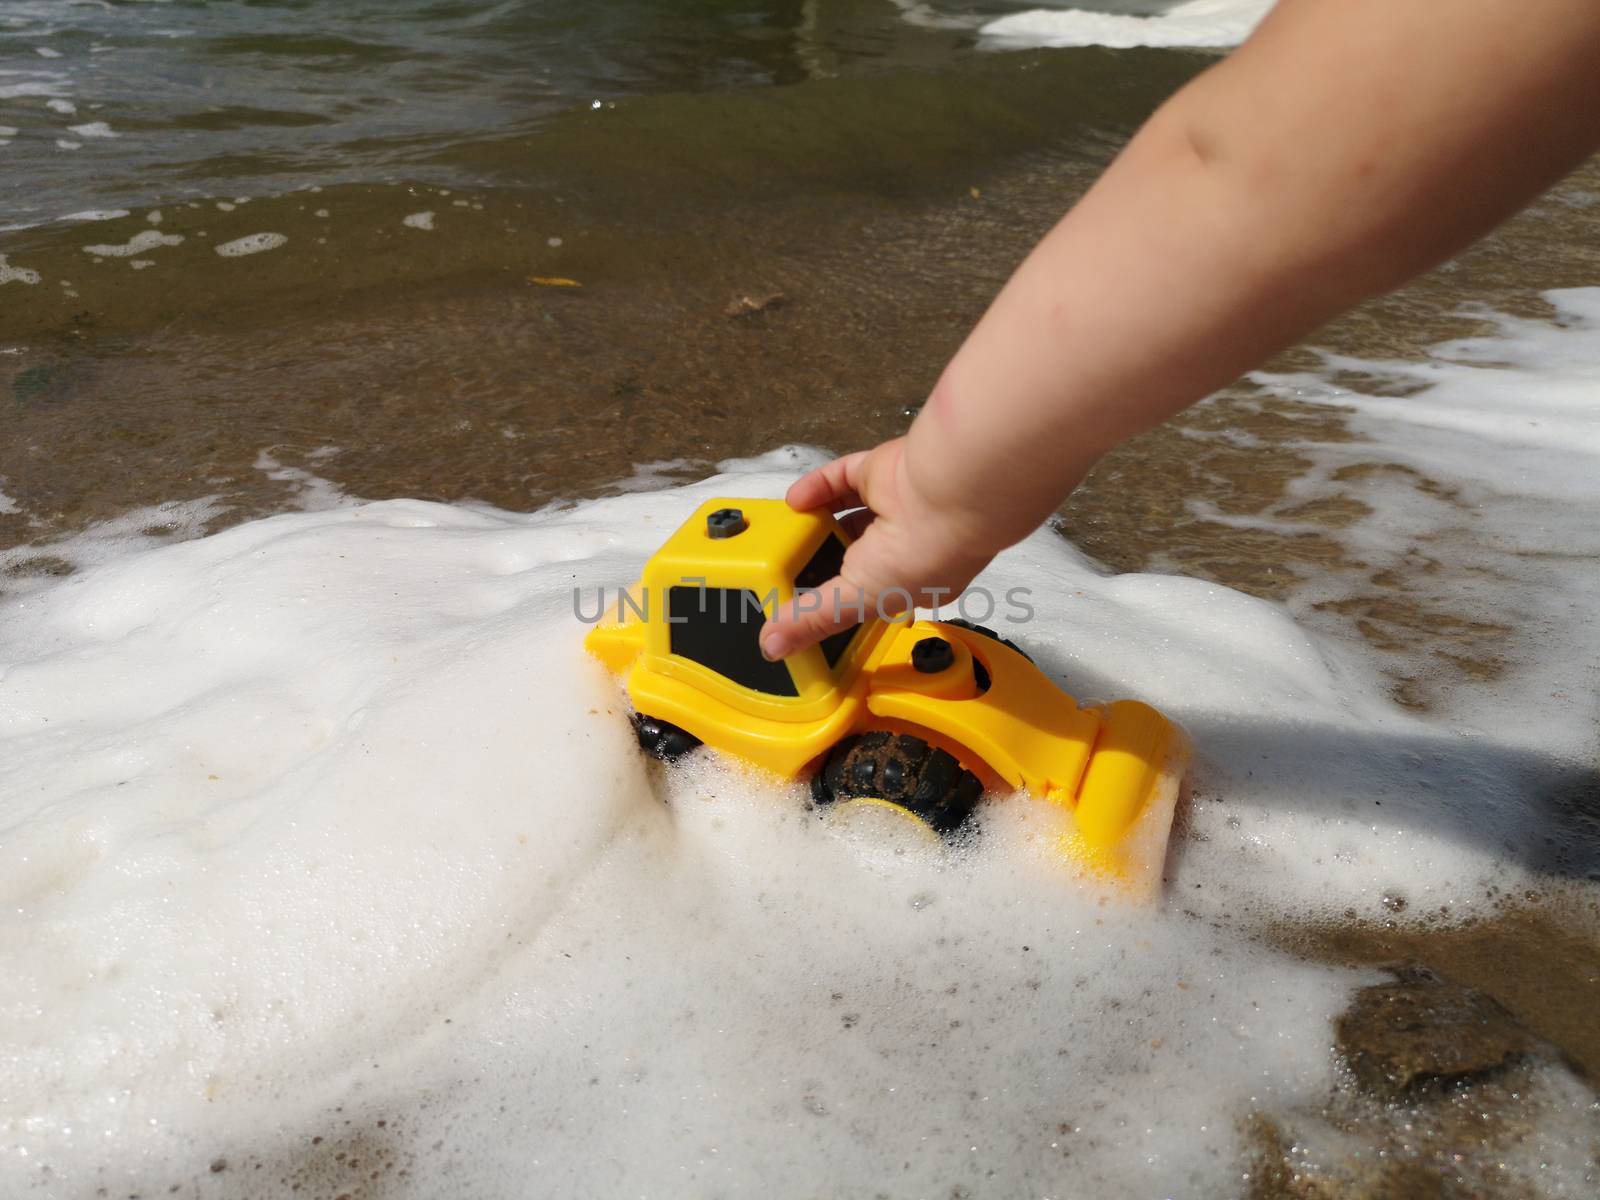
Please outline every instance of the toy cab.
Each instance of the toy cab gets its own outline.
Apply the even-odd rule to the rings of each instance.
[[[1086,870],[1144,892],[1158,891],[1175,801],[1190,747],[1179,727],[1136,700],[1082,709],[1017,647],[987,628],[956,621],[884,620],[868,610],[857,624],[777,663],[763,657],[757,637],[768,613],[835,577],[850,539],[829,513],[797,513],[781,500],[717,498],[702,505],[647,562],[640,580],[589,633],[586,646],[625,684],[642,748],[669,762],[702,743],[788,778],[807,777],[818,805],[863,804],[893,809],[946,834],[962,826],[985,791],[1025,789],[1074,815],[1062,850]]]

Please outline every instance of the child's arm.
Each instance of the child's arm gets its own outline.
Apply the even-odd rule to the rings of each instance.
[[[1470,243],[1573,168],[1600,143],[1600,0],[1546,0],[1533,6],[1494,0],[1283,0],[1246,45],[1190,83],[1155,114],[1098,182],[1022,264],[948,366],[907,436],[835,461],[797,481],[787,497],[795,508],[867,506],[877,517],[853,545],[819,612],[778,614],[763,630],[763,649],[778,658],[853,622],[852,598],[902,587],[925,605],[931,588],[960,589],[996,554],[1043,522],[1106,450],[1221,387],[1349,306],[1400,284]],[[830,601],[835,586],[844,590],[842,611]]]

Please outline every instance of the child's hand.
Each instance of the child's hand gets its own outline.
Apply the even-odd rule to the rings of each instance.
[[[839,576],[819,586],[815,595],[780,609],[761,631],[761,648],[769,659],[783,658],[867,617],[892,617],[914,607],[934,607],[951,601],[992,558],[993,552],[973,552],[976,530],[973,514],[946,510],[925,495],[908,468],[905,438],[896,439],[870,450],[847,455],[808,473],[789,488],[786,501],[799,512],[825,507],[835,512],[866,507],[843,518],[842,525],[856,539],[846,551]]]

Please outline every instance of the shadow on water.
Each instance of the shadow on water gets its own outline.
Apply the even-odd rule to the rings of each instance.
[[[1196,797],[1225,804],[1234,800],[1413,833],[1455,844],[1550,879],[1600,882],[1600,766],[1514,746],[1471,732],[1427,729],[1425,719],[1394,710],[1405,732],[1342,727],[1324,723],[1187,713],[1179,704],[1166,709],[1186,729],[1196,748],[1189,781]],[[1078,666],[1059,667],[1043,654],[1039,662],[1064,689],[1089,704],[1128,695],[1128,683]],[[1181,870],[1181,846],[1171,865]],[[1395,880],[1397,894],[1404,892],[1406,880]],[[1330,842],[1325,852],[1335,854],[1340,848]]]
[[[1466,734],[1376,733],[1288,722],[1220,723],[1197,717],[1186,723],[1204,759],[1203,786],[1226,802],[1229,782],[1252,775],[1251,795],[1267,790],[1279,803],[1319,815],[1346,817],[1454,842],[1544,876],[1600,882],[1600,771],[1592,764],[1574,762]]]

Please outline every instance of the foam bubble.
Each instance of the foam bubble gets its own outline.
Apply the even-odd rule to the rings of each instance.
[[[263,232],[247,235],[218,245],[214,248],[218,255],[225,257],[242,257],[279,248],[288,241],[287,236],[280,233],[270,232]]]
[[[28,569],[44,563],[64,564],[71,570],[88,570],[179,539],[200,538],[208,525],[227,509],[213,496],[187,501],[174,501],[136,508],[111,519],[95,522],[72,537],[0,549],[0,592],[10,597],[51,587],[51,576]]]
[[[693,466],[687,459],[670,459],[636,464],[630,476],[613,482],[610,486],[615,492],[644,492],[658,490],[692,477]],[[508,429],[505,434],[509,437],[522,436],[514,430]]]
[[[28,268],[10,266],[6,254],[0,254],[0,286],[14,282],[32,285],[39,283],[41,278],[39,272]]]
[[[121,244],[96,244],[83,247],[84,252],[100,257],[129,257],[165,246],[175,246],[184,242],[184,236],[177,234],[165,234],[153,229],[141,231],[132,235],[128,242]]]
[[[286,466],[269,451],[264,450],[259,453],[253,467],[271,479],[288,485],[291,507],[305,511],[317,511],[342,507],[356,502],[331,481],[303,468]],[[315,459],[323,459],[339,453],[336,448],[325,447],[309,456]]]
[[[68,127],[69,131],[85,138],[100,138],[107,139],[121,137],[105,121],[96,121]]]
[[[435,213],[431,211],[424,211],[407,215],[402,218],[402,224],[408,227],[423,230],[433,230]]]
[[[973,29],[977,23],[972,17],[946,12],[920,0],[892,0],[903,19],[912,25],[935,29]]]
[[[1350,526],[1343,536],[1370,573],[1404,569],[1418,553],[1463,563],[1461,574],[1413,573],[1406,591],[1484,629],[1502,628],[1501,645],[1516,664],[1515,687],[1534,700],[1525,706],[1504,703],[1505,679],[1487,687],[1457,687],[1440,698],[1454,719],[1496,739],[1582,759],[1591,752],[1592,727],[1582,706],[1548,704],[1548,698],[1595,694],[1600,685],[1600,631],[1575,617],[1571,597],[1587,590],[1600,545],[1593,523],[1580,517],[1600,505],[1600,416],[1592,400],[1600,382],[1600,287],[1546,292],[1553,320],[1494,318],[1496,333],[1435,346],[1422,363],[1372,362],[1327,355],[1325,373],[1255,376],[1267,390],[1305,402],[1337,405],[1361,438],[1357,442],[1306,447],[1318,467],[1299,485],[1295,503],[1355,488],[1375,514]],[[1300,601],[1301,612],[1337,604],[1359,589],[1364,579],[1335,575],[1313,582]]]
[[[0,100],[39,96],[46,97],[58,96],[67,85],[63,76],[49,74],[47,78],[30,80],[21,82],[0,84]]]
[[[56,98],[48,101],[47,106],[50,110],[63,115],[76,115],[77,107],[72,101],[62,98]]]
[[[1225,48],[1241,44],[1271,8],[1275,0],[1188,0],[1151,17],[1089,11],[1081,8],[1040,9],[1007,15],[981,27],[981,45],[1002,49],[1099,45],[1123,48],[1144,46],[1168,47]]]
[[[128,216],[130,211],[123,209],[112,209],[108,210],[87,210],[65,214],[59,219],[63,221],[88,222],[110,220]]]

